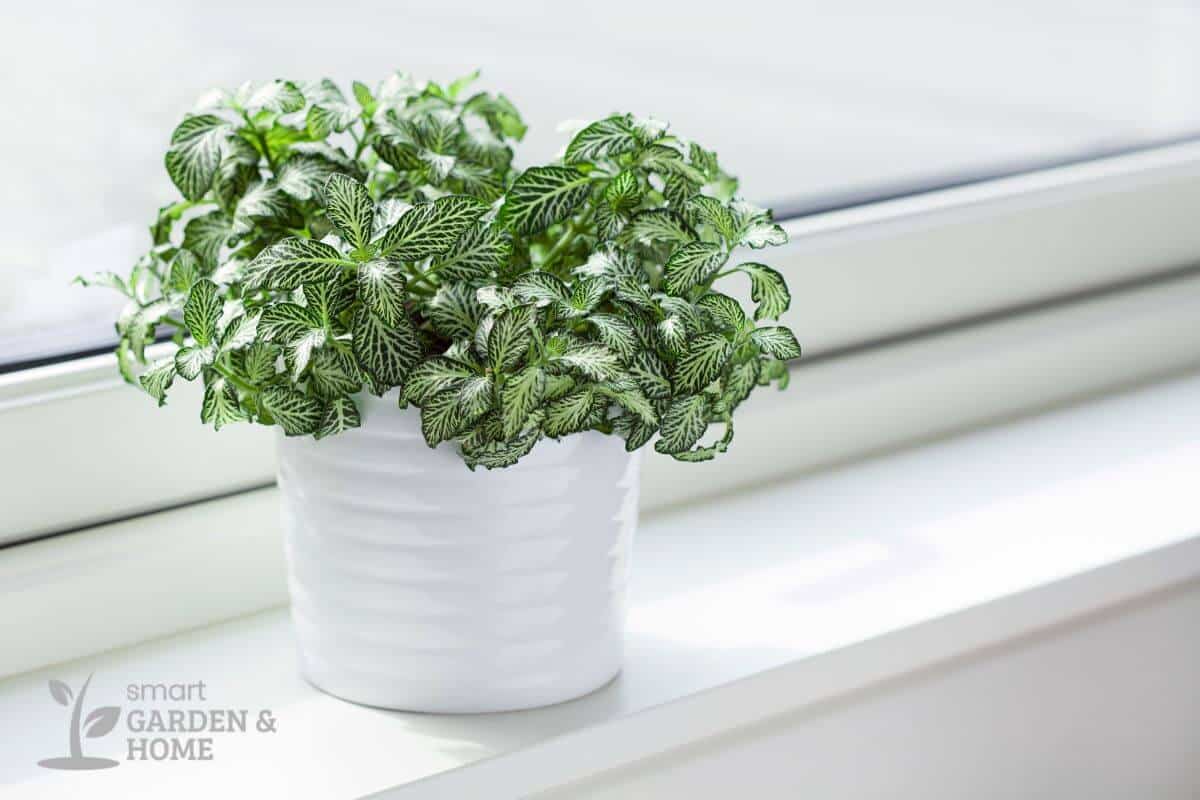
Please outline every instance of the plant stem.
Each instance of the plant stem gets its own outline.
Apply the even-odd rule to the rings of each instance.
[[[593,212],[593,208],[589,206],[580,215],[569,222],[565,232],[546,255],[541,268],[547,269],[554,264],[555,260],[571,245],[579,232],[588,223]]]
[[[272,173],[277,173],[277,166],[271,154],[266,137],[263,133],[252,120],[244,108],[241,115],[258,140],[262,151],[267,161]]]
[[[258,389],[252,385],[242,380],[234,375],[226,368],[219,364],[214,363],[213,368],[227,380],[235,386],[250,394],[257,394]]]

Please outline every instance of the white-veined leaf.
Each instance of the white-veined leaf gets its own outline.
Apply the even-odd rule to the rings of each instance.
[[[405,382],[404,396],[407,401],[422,405],[428,402],[435,395],[452,390],[476,373],[457,361],[442,357],[435,357],[420,364],[413,369]]]
[[[685,348],[687,340],[687,328],[682,319],[676,315],[670,315],[659,322],[656,327],[660,342],[666,350],[673,354],[682,353]]]
[[[626,380],[616,384],[608,384],[601,386],[598,390],[611,399],[624,409],[641,419],[645,424],[657,427],[658,423],[658,418],[653,405],[634,381]]]
[[[291,157],[282,165],[275,182],[281,190],[297,200],[306,201],[318,197],[322,189],[331,176],[336,173],[339,168],[337,164],[321,156],[299,154]]]
[[[790,329],[782,326],[770,326],[759,328],[750,333],[750,339],[759,346],[761,350],[777,359],[784,360],[799,358],[801,354],[801,349],[794,335]]]
[[[705,281],[718,270],[725,259],[724,250],[718,245],[700,242],[690,242],[675,249],[664,266],[664,286],[669,293],[683,296],[689,290]]]
[[[184,232],[183,247],[195,253],[200,259],[205,269],[210,271],[216,267],[220,260],[221,250],[233,234],[233,220],[221,211],[213,211],[208,214],[191,219],[185,224]]]
[[[217,431],[228,424],[247,420],[248,416],[243,410],[235,387],[223,377],[206,370],[205,379],[205,390],[201,410],[201,422],[212,423]]]
[[[216,353],[216,345],[211,344],[204,346],[199,345],[182,347],[174,355],[173,364],[178,374],[186,380],[190,381],[199,376],[205,367],[211,365],[215,359]]]
[[[166,392],[171,386],[176,374],[175,360],[171,358],[165,358],[158,361],[146,372],[139,377],[139,383],[146,392],[157,401],[157,406],[162,407],[166,402]]]
[[[282,80],[272,80],[253,87],[240,103],[250,114],[260,110],[264,110],[280,113],[289,113],[297,111],[303,108],[305,103],[304,95],[296,84],[290,81]],[[240,93],[245,91],[240,89]]]
[[[667,365],[655,353],[648,351],[641,351],[634,356],[628,368],[629,373],[648,397],[657,400],[667,399],[673,394]]]
[[[377,258],[359,265],[357,273],[358,296],[374,313],[389,324],[396,324],[405,313],[404,302],[406,298],[406,281],[402,268],[394,262]]]
[[[562,397],[547,404],[545,417],[542,426],[546,434],[552,437],[559,437],[587,429],[598,423],[603,417],[607,402],[605,398],[599,395],[590,387],[583,387],[570,392]]]
[[[258,182],[248,188],[244,195],[238,200],[234,212],[234,219],[232,230],[233,234],[241,234],[253,229],[257,220],[273,219],[286,215],[290,209],[286,196],[273,182]]]
[[[708,427],[711,408],[709,401],[704,395],[689,395],[672,400],[661,417],[661,435],[654,448],[659,452],[669,454],[679,453],[689,449],[698,442]]]
[[[592,123],[579,132],[572,140],[565,151],[564,162],[571,164],[596,161],[629,152],[638,148],[639,142],[631,126],[629,115],[616,115]]]
[[[736,245],[739,240],[739,233],[735,219],[725,204],[714,198],[703,195],[696,195],[689,200],[687,204],[688,210],[694,217],[711,226],[730,245]]]
[[[622,318],[613,314],[600,313],[593,314],[586,319],[595,326],[598,337],[605,345],[616,353],[623,359],[630,359],[634,354],[637,347],[637,338],[634,328]]]
[[[752,262],[739,264],[736,269],[749,275],[751,282],[751,298],[757,305],[754,316],[755,320],[770,319],[778,319],[790,306],[791,296],[783,276],[775,270],[765,265]]]
[[[572,367],[593,380],[606,380],[615,377],[621,368],[617,355],[602,344],[591,342],[573,343],[565,352],[549,357],[550,361]]]
[[[717,379],[728,362],[733,350],[733,344],[721,334],[709,332],[700,334],[688,342],[686,349],[675,364],[673,379],[673,385],[678,393],[694,393],[698,392]]]
[[[451,439],[463,430],[468,424],[459,409],[459,400],[457,392],[447,391],[433,397],[421,407],[421,424],[423,436],[430,447],[435,447],[441,442]]]
[[[374,204],[364,186],[348,176],[341,174],[333,174],[326,181],[322,194],[323,202],[329,217],[345,240],[358,250],[365,250],[370,241],[373,227]]]
[[[353,357],[337,342],[334,346],[322,347],[313,352],[308,372],[309,388],[318,396],[327,399],[335,398],[342,395],[353,395],[362,389],[362,378],[358,367]]]
[[[521,362],[529,348],[532,341],[533,316],[529,307],[518,307],[499,315],[487,336],[487,356],[494,371],[511,371]]]
[[[674,175],[684,179],[698,186],[705,182],[705,176],[700,170],[686,162],[680,152],[671,147],[660,144],[648,146],[639,157],[639,164],[644,168],[658,173],[664,176]]]
[[[240,355],[240,366],[242,372],[252,384],[261,384],[265,383],[275,376],[279,350],[278,346],[265,342],[255,342],[239,353],[234,354],[235,359]]]
[[[338,277],[348,268],[356,266],[355,262],[343,256],[332,246],[315,240],[289,237],[264,250],[249,263],[246,283],[253,288],[263,286],[276,290],[291,290],[308,283],[331,281]]]
[[[614,211],[624,212],[633,209],[641,199],[641,189],[637,178],[632,171],[626,170],[616,175],[605,188],[604,199]]]
[[[183,309],[184,322],[193,339],[202,346],[210,344],[216,336],[217,323],[221,315],[222,303],[217,285],[211,281],[204,279],[193,284]]]
[[[411,322],[406,315],[402,315],[397,325],[390,325],[374,314],[365,306],[360,306],[354,317],[352,329],[354,353],[360,365],[371,380],[373,391],[380,396],[389,389],[402,384],[412,368],[422,357],[421,345]]]
[[[624,439],[626,452],[634,452],[646,444],[658,431],[658,425],[650,425],[635,414],[625,413],[613,420],[613,431]]]
[[[519,234],[533,234],[567,218],[587,197],[591,190],[591,182],[587,175],[574,168],[568,167],[547,166],[530,168],[521,174],[507,192],[499,217],[510,229]]]
[[[385,257],[390,256],[403,261],[413,261],[447,252],[470,226],[487,210],[487,206],[474,198],[458,195],[450,195],[431,202],[417,204],[401,216],[397,222],[377,241],[379,255]]]
[[[757,384],[759,376],[760,366],[759,358],[752,358],[744,362],[734,365],[729,371],[723,380],[723,392],[721,398],[731,412],[748,397]]]
[[[512,251],[512,241],[504,232],[491,226],[476,222],[470,226],[448,251],[433,262],[432,268],[447,280],[460,281],[482,280],[492,273],[500,270],[507,262]]]
[[[223,146],[232,129],[229,123],[221,118],[210,114],[187,116],[175,129],[171,137],[171,145],[165,156],[165,165],[169,175],[184,197],[190,200],[200,200],[211,186],[222,155]]]
[[[322,323],[313,310],[295,303],[281,302],[266,307],[261,314],[257,329],[263,341],[286,342],[297,338],[312,330],[323,328]]]
[[[455,390],[458,398],[458,411],[462,418],[464,426],[471,425],[491,408],[494,400],[494,386],[491,377],[484,375],[472,375],[457,386]]]
[[[548,272],[536,270],[521,275],[512,286],[513,293],[518,297],[525,300],[534,302],[541,306],[557,302],[569,302],[570,293],[567,287],[559,278]]]
[[[424,310],[427,318],[437,332],[449,339],[455,340],[474,336],[485,311],[477,299],[477,291],[466,283],[442,284],[426,305]]]
[[[711,292],[701,297],[697,302],[697,306],[703,309],[722,327],[740,333],[747,322],[746,315],[739,303],[731,297],[717,292]]]
[[[517,436],[525,427],[533,411],[542,404],[546,391],[546,372],[540,365],[530,365],[506,377],[500,392],[499,401],[503,434],[505,439],[511,439]]]
[[[340,396],[332,399],[325,407],[314,436],[318,440],[325,437],[338,434],[350,429],[361,427],[361,419],[360,414],[352,399],[346,396]]]
[[[637,213],[619,234],[618,240],[624,243],[652,244],[658,242],[681,244],[693,241],[697,238],[682,216],[676,212],[666,209],[653,209]]]
[[[513,465],[530,452],[541,437],[541,430],[533,429],[507,441],[490,441],[480,447],[469,450],[464,448],[463,455],[464,461],[470,469],[474,470],[476,466],[483,466],[488,469],[501,468]]]
[[[260,395],[260,404],[282,429],[287,436],[295,436],[315,433],[321,424],[324,413],[324,407],[320,400],[290,387],[282,386],[271,386],[263,390]]]

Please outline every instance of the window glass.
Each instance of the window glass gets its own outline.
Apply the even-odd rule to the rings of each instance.
[[[670,120],[675,129],[716,149],[752,200],[774,206],[781,217],[1188,137],[1200,119],[1200,10],[1138,0],[1020,2],[989,8],[946,3],[802,3],[707,12],[696,2],[610,2],[587,5],[523,0],[486,4],[449,0],[421,4],[213,2],[175,4],[116,1],[97,6],[48,0],[6,8],[0,30],[0,89],[6,121],[0,134],[0,369],[111,347],[117,294],[68,286],[73,275],[107,269],[123,272],[148,245],[147,225],[156,209],[177,196],[161,164],[167,138],[180,117],[205,88],[273,77],[377,80],[396,68],[445,81],[482,66],[482,88],[503,91],[518,105],[531,128],[518,157],[523,164],[552,157],[566,140],[557,123],[624,110]]]

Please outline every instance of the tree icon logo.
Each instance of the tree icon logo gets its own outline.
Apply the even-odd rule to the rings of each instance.
[[[104,769],[118,766],[119,762],[111,759],[84,756],[82,752],[81,733],[88,738],[102,737],[112,731],[119,719],[120,711],[119,706],[107,706],[94,709],[81,721],[84,697],[92,678],[90,674],[75,697],[69,685],[57,680],[49,680],[49,690],[53,699],[62,706],[70,707],[74,698],[70,724],[70,756],[45,759],[38,762],[41,767],[65,770],[89,770]]]

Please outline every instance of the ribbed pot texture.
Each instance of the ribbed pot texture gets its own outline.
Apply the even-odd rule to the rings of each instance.
[[[423,442],[416,409],[399,410],[395,393],[382,398],[359,397],[363,427],[325,440],[280,436],[277,449],[292,612],[303,675],[318,688],[349,701],[393,709],[453,713],[522,709],[569,700],[607,684],[621,668],[627,564],[637,519],[639,454],[627,454],[620,439],[593,432],[540,442],[529,456],[509,469],[469,471],[449,443],[432,450]]]

